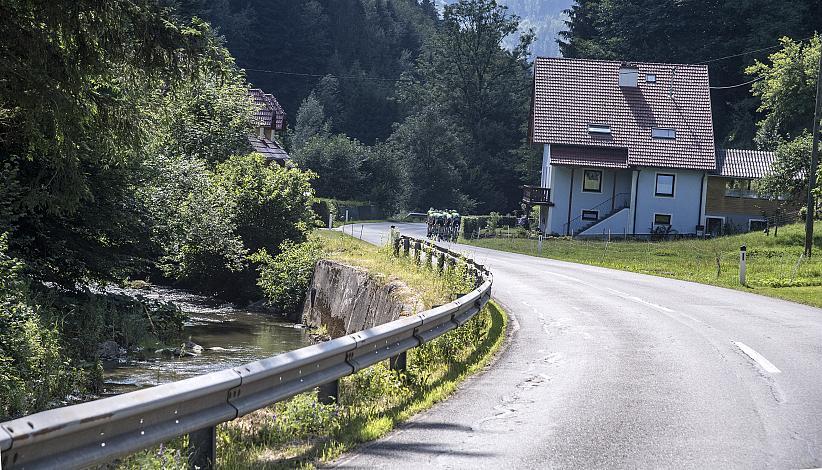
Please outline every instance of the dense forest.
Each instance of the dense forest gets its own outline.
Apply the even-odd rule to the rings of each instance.
[[[297,163],[318,173],[315,185],[320,196],[342,199],[357,199],[374,201],[389,215],[404,210],[424,210],[431,206],[451,207],[464,211],[512,210],[518,206],[518,186],[540,165],[525,144],[530,82],[528,59],[533,35],[522,34],[518,18],[494,2],[465,2],[438,8],[432,0],[314,0],[300,3],[252,0],[233,2],[176,2],[176,13],[185,19],[200,15],[212,22],[226,39],[226,43],[252,84],[276,95],[288,112],[291,131],[285,142]]]

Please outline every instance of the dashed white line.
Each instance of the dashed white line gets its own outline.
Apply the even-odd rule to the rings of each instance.
[[[782,372],[763,356],[745,344],[740,342],[734,341],[733,343],[741,350],[752,359],[763,369],[767,372],[773,374],[777,374]]]

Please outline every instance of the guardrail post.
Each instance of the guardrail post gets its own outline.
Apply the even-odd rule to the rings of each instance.
[[[189,466],[191,469],[210,470],[215,467],[216,457],[216,425],[190,433],[188,446]]]
[[[407,367],[407,352],[403,352],[398,355],[390,358],[389,363],[390,369],[396,371],[405,371]]]
[[[445,254],[439,251],[438,255],[437,268],[439,273],[442,274],[444,269],[445,263]]]
[[[398,232],[396,232],[394,226],[392,226],[391,233],[391,240],[393,251],[395,257],[399,257],[400,247],[400,237]]]
[[[419,240],[415,240],[414,246],[415,256],[415,264],[420,265],[421,263],[421,243]]]
[[[410,240],[407,238],[403,238],[403,248],[404,256],[408,257],[409,256],[410,248]]]
[[[328,405],[340,402],[339,401],[339,379],[326,383],[319,386],[318,395],[318,401],[322,404]]]

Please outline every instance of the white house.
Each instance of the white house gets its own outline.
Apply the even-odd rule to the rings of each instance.
[[[608,233],[646,236],[654,232],[689,234],[703,233],[706,222],[706,202],[709,175],[716,173],[717,163],[712,120],[708,70],[706,66],[552,58],[538,58],[536,62],[530,128],[530,141],[544,149],[540,188],[526,187],[524,202],[541,206],[540,227],[547,234],[582,236],[602,236]]]

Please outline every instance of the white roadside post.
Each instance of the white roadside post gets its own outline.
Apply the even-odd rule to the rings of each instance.
[[[742,245],[740,248],[740,256],[739,277],[739,281],[741,285],[746,285],[746,246]]]
[[[541,235],[538,235],[538,254],[542,254],[543,239],[543,235],[539,234]]]
[[[328,227],[329,229],[333,229],[333,215],[330,211],[329,213],[328,220]]]

